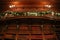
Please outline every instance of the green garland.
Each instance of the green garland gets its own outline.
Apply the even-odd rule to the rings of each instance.
[[[26,12],[18,12],[6,11],[8,12],[1,13],[0,14],[0,18],[5,16],[6,13],[9,14],[11,14],[15,16],[28,16],[28,13]],[[37,14],[37,16],[43,16],[47,14],[51,14],[53,12],[51,11],[43,11],[41,12],[36,12]],[[55,16],[60,17],[60,13],[56,13]]]

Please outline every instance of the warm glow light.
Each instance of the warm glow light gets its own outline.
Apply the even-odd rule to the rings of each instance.
[[[51,5],[44,5],[46,6],[44,7],[51,8]]]
[[[47,1],[43,1],[39,3],[43,5],[49,4],[51,3]]]
[[[12,4],[18,5],[20,2],[12,2]]]
[[[12,6],[9,6],[9,8],[12,8]]]
[[[10,5],[9,8],[11,8],[15,7],[15,5]]]
[[[40,2],[44,5],[48,3],[46,2]]]

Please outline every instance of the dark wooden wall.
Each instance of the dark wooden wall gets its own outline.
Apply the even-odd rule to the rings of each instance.
[[[55,20],[51,20],[41,19],[36,18],[38,19],[34,18],[22,18],[20,19],[15,19],[2,21],[0,27],[0,39],[3,40],[1,39],[6,40],[45,40],[43,39],[48,40],[59,40],[60,36],[59,32],[60,34],[60,23],[59,25],[60,22]]]

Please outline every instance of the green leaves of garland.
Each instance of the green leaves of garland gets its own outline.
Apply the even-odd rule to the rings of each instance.
[[[27,12],[17,12],[9,11],[5,11],[7,12],[0,13],[0,18],[4,17],[5,15],[17,16],[26,16],[30,15],[28,14],[33,15],[37,14],[37,16],[43,16],[48,14],[52,14],[52,11],[47,11],[35,12],[28,12],[30,13]],[[54,16],[60,17],[60,13],[55,13]],[[34,14],[34,13],[35,13],[36,14]],[[7,17],[8,17],[9,16],[7,16]]]

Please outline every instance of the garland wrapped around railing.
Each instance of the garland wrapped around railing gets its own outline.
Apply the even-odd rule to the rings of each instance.
[[[56,13],[51,11],[47,11],[35,12],[18,12],[8,11],[6,12],[0,13],[0,19],[3,18],[10,17],[21,16],[47,16],[48,18],[49,15],[53,17],[53,16],[58,17],[60,17],[60,13]]]

